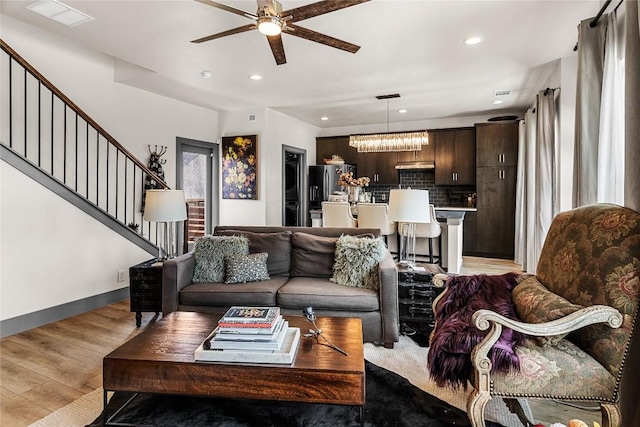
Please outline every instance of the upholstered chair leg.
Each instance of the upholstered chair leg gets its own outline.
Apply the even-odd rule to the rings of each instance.
[[[602,425],[602,427],[621,427],[621,413],[618,404],[601,403]]]
[[[486,392],[480,392],[474,389],[468,398],[467,403],[467,414],[471,423],[471,427],[486,427],[484,417],[484,411],[486,404],[491,398],[490,394]]]

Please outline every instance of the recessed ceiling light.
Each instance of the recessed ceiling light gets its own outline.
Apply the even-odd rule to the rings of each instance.
[[[501,100],[495,100],[491,103],[494,104],[501,104],[505,101]]]
[[[479,36],[472,36],[467,38],[462,42],[467,45],[475,45],[480,43],[483,41],[483,37]]]
[[[208,70],[203,70],[201,73],[202,78],[208,79],[212,77],[212,72]]]
[[[405,109],[401,109],[397,111],[399,112],[397,113],[403,114],[408,112],[409,111]]]
[[[262,78],[262,76],[258,74],[253,74],[248,77],[252,80],[261,80]]]
[[[326,116],[324,116],[320,118],[322,119],[320,120],[324,121],[328,121],[330,119]]]
[[[94,18],[67,5],[57,0],[41,0],[25,6],[28,10],[67,26],[71,27],[94,20]]]

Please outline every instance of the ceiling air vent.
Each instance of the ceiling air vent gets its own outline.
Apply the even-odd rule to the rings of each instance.
[[[493,96],[496,97],[510,96],[511,90],[498,90],[496,91],[495,91]]]
[[[248,117],[248,121],[251,122],[256,120],[256,115],[254,114],[250,114]]]

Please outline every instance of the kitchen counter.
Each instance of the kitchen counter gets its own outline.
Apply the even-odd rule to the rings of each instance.
[[[435,207],[436,212],[441,211],[453,211],[472,212],[476,212],[478,208],[472,207]]]

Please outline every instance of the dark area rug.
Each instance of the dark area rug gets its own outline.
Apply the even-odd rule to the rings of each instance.
[[[160,395],[140,394],[111,422],[161,426],[187,426],[191,427],[206,426],[235,427],[255,426],[268,427],[340,427],[361,426],[358,409],[350,406],[257,401],[253,400],[218,399]],[[364,427],[386,426],[427,427],[470,426],[466,413],[427,393],[410,384],[407,380],[396,374],[366,361],[366,398]],[[110,399],[108,413],[113,415],[133,394],[118,392]],[[101,414],[89,427],[103,426]],[[487,426],[502,427],[498,424],[487,422]]]

